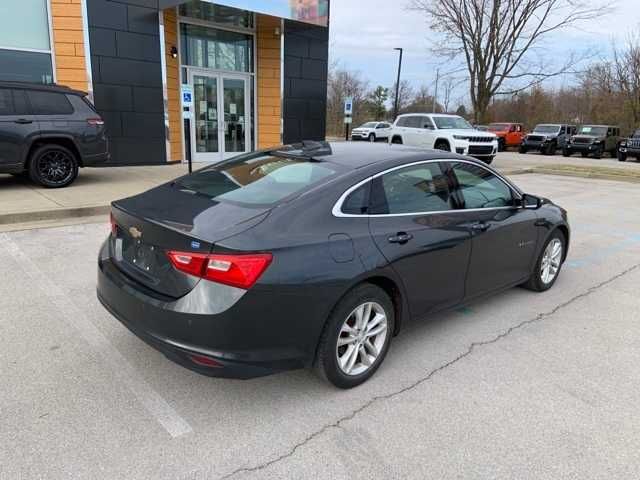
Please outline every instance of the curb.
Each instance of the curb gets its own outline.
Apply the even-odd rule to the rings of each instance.
[[[48,210],[21,212],[5,214],[0,214],[0,225],[4,225],[42,221],[51,220],[61,220],[71,218],[77,218],[101,215],[107,215],[110,211],[111,205],[103,205],[101,206],[82,207],[68,208],[64,208]]]

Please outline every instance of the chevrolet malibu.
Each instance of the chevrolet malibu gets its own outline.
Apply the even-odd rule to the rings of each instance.
[[[458,154],[390,145],[307,142],[249,154],[212,165],[136,196],[112,203],[111,232],[100,252],[97,291],[101,303],[132,332],[176,362],[199,373],[218,377],[248,378],[310,366],[339,388],[355,387],[372,376],[384,360],[392,340],[410,319],[422,319],[438,312],[520,285],[539,293],[553,287],[566,257],[570,235],[566,211],[548,200],[527,194],[482,162]]]

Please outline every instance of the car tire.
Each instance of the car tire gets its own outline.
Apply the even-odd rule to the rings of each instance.
[[[569,157],[570,155],[570,154],[569,150],[565,148],[564,150],[563,148],[562,155],[565,157]]]
[[[626,162],[627,158],[627,154],[619,151],[617,153],[617,157],[618,161],[622,162]]]
[[[593,155],[595,159],[601,159],[603,155],[603,149],[600,147],[595,151]]]
[[[373,133],[371,133],[368,137],[368,141],[372,143],[375,143],[376,141],[376,135]]]
[[[556,144],[552,143],[551,143],[544,149],[543,154],[549,156],[554,155],[557,149],[556,146]]]
[[[586,152],[581,152],[581,156],[584,158],[587,158],[588,157],[588,153]]]
[[[72,183],[77,178],[79,167],[76,155],[64,146],[53,144],[47,144],[36,149],[30,157],[29,166],[29,176],[33,182],[47,188],[61,188],[66,187]]]
[[[500,139],[498,143],[498,151],[501,152],[506,151],[506,146],[505,141],[504,139]]]
[[[518,151],[519,151],[520,154],[526,154],[528,150],[526,147],[522,146],[520,146]]]
[[[566,239],[563,233],[559,230],[555,230],[548,238],[543,247],[536,262],[534,270],[528,281],[522,285],[523,287],[536,292],[542,292],[551,288],[555,283],[560,274],[564,259],[566,248]],[[546,277],[544,271],[547,267],[551,268],[550,273],[555,267],[555,271],[552,277]],[[560,250],[556,258],[555,249],[558,244],[560,245]],[[548,262],[551,262],[550,266]]]
[[[440,140],[435,143],[434,148],[436,150],[438,150],[450,152],[451,150],[449,145],[448,142],[441,140]]]
[[[385,291],[374,285],[365,283],[354,288],[341,299],[333,310],[326,323],[318,346],[315,364],[315,369],[320,376],[338,388],[347,389],[355,387],[363,383],[373,376],[383,361],[389,349],[395,326],[395,314],[392,301]],[[368,323],[357,324],[358,310],[369,313]],[[370,325],[372,330],[381,330],[378,334],[366,338],[366,330]],[[384,315],[384,320],[380,319],[377,315]],[[377,319],[379,323],[372,323]],[[386,328],[382,328],[383,322]]]
[[[495,156],[488,156],[490,157],[486,157],[482,158],[482,161],[487,164],[491,164],[495,158]]]

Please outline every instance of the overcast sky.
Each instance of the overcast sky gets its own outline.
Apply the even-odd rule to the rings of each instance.
[[[402,78],[410,80],[415,86],[423,84],[434,85],[435,70],[441,61],[433,57],[429,52],[430,44],[429,37],[433,38],[425,19],[419,12],[410,11],[403,7],[408,0],[331,0],[331,31],[330,56],[332,61],[338,61],[340,65],[351,70],[359,70],[372,86],[379,85],[390,86],[395,82],[398,54],[393,47],[404,47],[403,73]],[[565,55],[574,50],[594,52],[603,57],[607,55],[613,39],[624,40],[632,30],[640,29],[640,0],[618,0],[616,9],[603,20],[583,25],[580,30],[572,29],[556,36],[552,42],[556,55]],[[462,89],[455,95],[462,97],[466,91]],[[558,79],[559,83],[572,81],[570,79]]]

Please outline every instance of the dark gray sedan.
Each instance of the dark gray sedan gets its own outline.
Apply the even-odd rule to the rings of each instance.
[[[246,155],[210,166],[139,195],[113,203],[112,230],[99,255],[98,296],[107,309],[130,330],[175,361],[195,371],[212,376],[247,378],[295,368],[313,367],[337,387],[346,388],[357,386],[372,376],[384,360],[392,340],[409,318],[417,319],[520,285],[539,292],[549,289],[558,278],[571,239],[566,212],[548,200],[522,193],[515,185],[482,162],[452,153],[386,145],[311,142]]]

